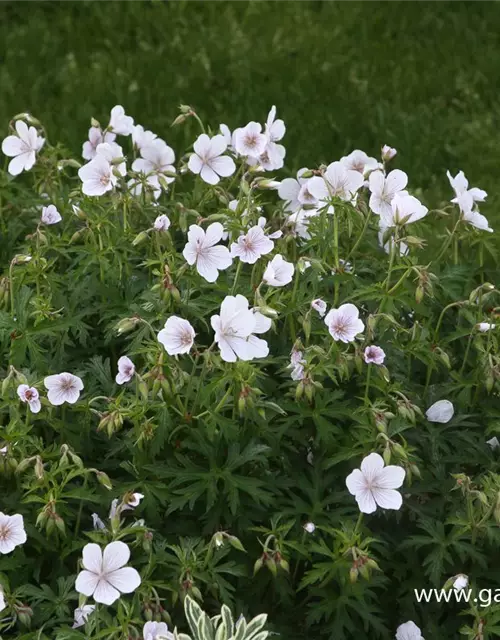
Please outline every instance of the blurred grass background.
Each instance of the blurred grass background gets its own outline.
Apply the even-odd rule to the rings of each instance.
[[[264,121],[269,107],[274,103],[287,125],[287,165],[290,169],[332,161],[357,147],[376,155],[384,142],[400,150],[396,165],[410,173],[410,184],[448,199],[450,191],[444,171],[463,169],[471,182],[491,193],[483,212],[492,217],[500,200],[495,194],[499,174],[500,74],[500,8],[497,2],[203,2],[82,2],[0,2],[0,121],[4,131],[11,115],[27,109],[43,121],[53,141],[60,140],[79,154],[92,115],[106,124],[110,108],[118,102],[140,123],[164,137],[179,153],[197,134],[195,122],[180,130],[169,130],[180,103],[191,104],[214,129],[223,121],[232,128],[253,119]]]

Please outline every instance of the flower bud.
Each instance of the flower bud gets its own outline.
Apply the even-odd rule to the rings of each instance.
[[[106,488],[106,489],[111,490],[112,488],[112,484],[107,474],[103,472],[99,471],[96,471],[96,475],[98,482]]]
[[[22,265],[27,263],[31,261],[32,260],[32,256],[19,254],[13,257],[12,264],[15,265]]]
[[[351,583],[356,583],[358,579],[358,569],[354,567],[351,567],[349,574],[349,579]]]
[[[141,231],[134,239],[132,242],[132,246],[136,246],[143,242],[149,238],[147,231]]]
[[[136,317],[130,318],[125,318],[121,320],[115,325],[114,330],[118,335],[122,335],[131,331],[140,323],[140,319]]]

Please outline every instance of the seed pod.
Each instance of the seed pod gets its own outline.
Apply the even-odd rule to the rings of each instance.
[[[383,453],[383,458],[386,465],[390,465],[391,459],[391,451],[389,443],[387,443]]]
[[[253,576],[254,575],[256,575],[263,565],[263,561],[262,558],[258,558],[254,564]]]
[[[349,579],[351,583],[356,583],[358,579],[358,569],[354,567],[351,567],[349,574]]]
[[[415,296],[415,300],[419,305],[422,301],[424,297],[425,293],[424,288],[422,285],[418,285],[416,289]]]

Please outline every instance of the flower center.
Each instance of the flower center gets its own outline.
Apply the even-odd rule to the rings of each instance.
[[[258,143],[258,138],[256,134],[247,134],[245,137],[245,146],[250,149],[253,149],[257,147]]]
[[[100,178],[100,183],[104,186],[108,186],[110,182],[111,178],[109,174],[102,174]]]
[[[67,379],[68,380],[63,380],[61,386],[62,389],[67,392],[72,390],[74,385],[73,386],[73,382],[71,380]]]
[[[5,541],[10,537],[11,533],[11,532],[10,528],[8,524],[3,524],[5,525],[0,526],[0,541]]]

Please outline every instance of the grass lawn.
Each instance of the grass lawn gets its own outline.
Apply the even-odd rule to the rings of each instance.
[[[276,104],[287,125],[288,166],[292,169],[322,160],[328,163],[357,146],[375,155],[383,142],[397,147],[400,153],[398,164],[410,174],[411,185],[439,191],[448,198],[445,169],[463,169],[472,182],[492,192],[484,213],[494,215],[498,171],[500,56],[500,12],[496,3],[354,2],[109,2],[11,3],[0,4],[0,121],[6,126],[9,116],[28,109],[42,119],[53,139],[61,139],[77,153],[84,139],[91,114],[104,122],[112,105],[121,102],[136,120],[166,138],[177,150],[194,139],[195,123],[179,131],[168,131],[180,103],[191,104],[213,127],[224,121],[231,127],[264,118],[270,105]]]

